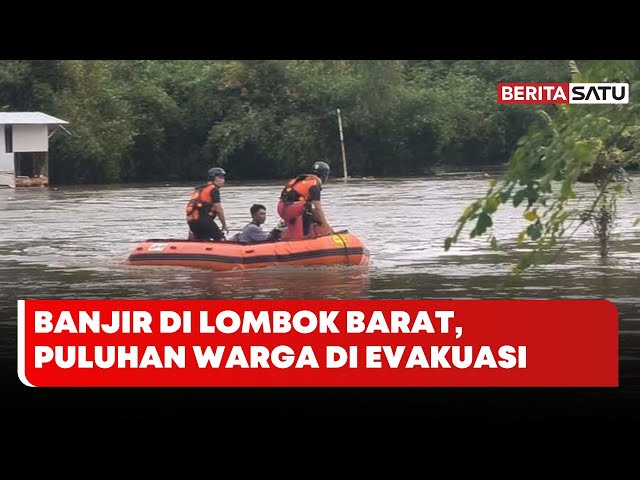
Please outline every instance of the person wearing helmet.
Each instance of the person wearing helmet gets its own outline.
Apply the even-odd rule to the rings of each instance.
[[[303,174],[291,179],[283,189],[281,193],[277,209],[278,213],[286,225],[288,239],[295,239],[334,233],[325,216],[321,201],[322,186],[327,180],[330,173],[330,167],[326,162],[318,161],[313,164],[311,174]]]
[[[220,194],[220,189],[224,186],[226,173],[224,169],[219,167],[213,167],[208,172],[209,182],[204,185],[195,188],[186,208],[186,218],[191,234],[190,238],[197,240],[209,240],[220,241],[224,239],[224,231],[228,232],[224,210],[221,203]],[[214,222],[217,217],[221,223],[222,229]]]

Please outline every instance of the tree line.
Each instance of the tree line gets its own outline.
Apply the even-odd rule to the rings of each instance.
[[[426,175],[440,168],[505,164],[516,150],[519,140],[537,119],[539,106],[509,106],[496,104],[497,82],[567,82],[572,76],[565,60],[124,60],[0,60],[0,111],[40,111],[68,121],[69,135],[58,131],[50,141],[50,179],[52,184],[91,184],[160,181],[201,180],[207,169],[216,164],[227,169],[232,179],[266,179],[287,177],[306,170],[313,161],[322,160],[331,164],[336,176],[342,176],[342,154],[338,131],[337,108],[341,113],[349,176],[385,176]]]

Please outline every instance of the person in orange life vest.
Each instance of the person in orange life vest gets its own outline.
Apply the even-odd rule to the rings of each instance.
[[[277,208],[278,213],[285,223],[287,230],[287,238],[294,239],[334,233],[325,216],[321,202],[322,186],[327,180],[331,169],[327,163],[321,161],[313,163],[312,174],[301,174],[289,181],[282,191]]]
[[[226,222],[225,216],[220,197],[220,189],[224,186],[226,171],[219,167],[215,167],[208,171],[209,179],[208,183],[202,186],[196,187],[186,207],[186,217],[193,239],[198,240],[209,240],[220,241],[224,239],[223,231],[229,232]],[[215,217],[219,219],[221,223],[222,229],[214,222]]]

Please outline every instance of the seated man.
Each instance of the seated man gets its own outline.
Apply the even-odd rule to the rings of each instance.
[[[237,241],[245,243],[250,243],[271,240],[275,240],[279,239],[279,230],[275,229],[268,233],[262,230],[261,225],[265,223],[266,219],[266,209],[264,205],[258,204],[251,205],[250,212],[252,217],[252,221],[246,225],[241,233],[236,237]]]

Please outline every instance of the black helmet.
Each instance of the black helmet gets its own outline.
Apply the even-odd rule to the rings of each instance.
[[[223,168],[219,167],[214,167],[210,169],[209,168],[208,174],[210,178],[213,178],[217,176],[225,176],[226,174],[225,170]]]
[[[313,173],[321,178],[325,179],[329,176],[330,170],[330,168],[328,164],[322,161],[318,161],[313,164],[312,171]]]

